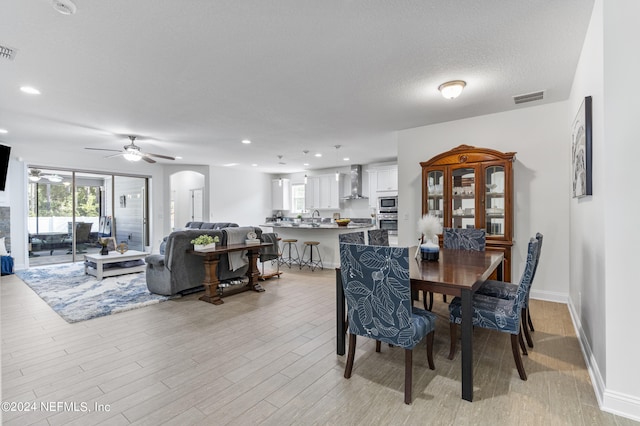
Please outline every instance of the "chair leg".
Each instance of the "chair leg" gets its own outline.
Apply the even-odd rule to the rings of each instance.
[[[453,360],[455,354],[456,348],[456,339],[457,341],[456,332],[456,324],[452,322],[450,322],[450,352],[448,358],[448,359]]]
[[[527,377],[526,373],[524,369],[518,346],[519,336],[515,334],[511,334],[511,343],[513,356],[516,364],[521,380],[526,381]]]
[[[531,318],[530,313],[530,309],[527,308],[527,321],[529,325],[530,330],[533,332],[535,331]]]
[[[404,395],[405,393],[404,400],[405,404],[411,404],[412,400],[412,349],[405,349],[405,390]]]
[[[381,352],[381,341],[377,340],[376,341],[376,352]]]
[[[518,335],[518,337],[519,345],[522,351],[523,355],[528,355],[528,352],[526,348],[523,337],[521,331]]]
[[[356,335],[351,333],[349,335],[349,347],[347,361],[346,363],[344,377],[348,380],[351,376],[354,361],[356,346]]]
[[[433,293],[431,292],[423,291],[423,301],[424,309],[430,311],[432,310],[433,304]],[[429,302],[427,304],[427,294],[429,298]]]
[[[434,371],[435,367],[433,359],[433,346],[434,336],[435,332],[433,331],[429,333],[428,333],[426,337],[427,347],[427,354],[428,364],[430,369]]]
[[[528,314],[528,309],[526,308],[522,308],[521,315],[522,330],[526,339],[527,343],[530,348],[533,348],[534,346],[532,338],[529,332],[529,329],[524,321]]]
[[[443,295],[443,302],[446,303],[447,303],[447,296],[445,295]]]

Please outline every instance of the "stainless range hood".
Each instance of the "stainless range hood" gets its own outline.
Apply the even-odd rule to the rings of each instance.
[[[342,199],[347,200],[368,199],[368,197],[362,195],[362,165],[352,165],[350,172],[350,194]]]

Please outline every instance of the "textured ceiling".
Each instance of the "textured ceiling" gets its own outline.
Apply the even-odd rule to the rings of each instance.
[[[45,0],[4,0],[0,17],[0,44],[19,49],[14,61],[0,59],[0,127],[10,131],[0,138],[26,157],[32,149],[51,149],[80,158],[107,154],[84,147],[119,149],[128,142],[126,135],[136,135],[143,151],[183,157],[181,163],[222,165],[230,163],[267,172],[287,172],[334,166],[344,156],[361,165],[396,158],[395,131],[429,124],[560,101],[567,99],[592,9],[593,0],[440,1],[252,0],[162,2],[149,0],[75,1],[77,14],[62,16]],[[445,100],[437,90],[438,85],[453,78],[467,81],[467,88],[457,100]],[[545,100],[515,106],[512,96],[544,89]],[[42,96],[26,96],[18,88],[26,84],[40,88]],[[244,138],[254,141],[250,146],[239,143]],[[124,162],[120,157],[107,161]]]

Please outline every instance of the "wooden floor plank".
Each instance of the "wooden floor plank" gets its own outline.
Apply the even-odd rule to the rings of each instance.
[[[16,276],[2,277],[1,293],[2,391],[4,401],[55,401],[85,403],[92,407],[108,407],[109,411],[6,412],[2,419],[3,424],[125,425],[252,424],[276,425],[293,424],[396,424],[419,425],[488,424],[629,425],[635,422],[600,411],[566,305],[531,300],[531,313],[537,330],[532,334],[535,346],[523,360],[529,380],[520,381],[511,353],[509,335],[481,329],[474,330],[474,403],[460,400],[460,344],[454,360],[447,360],[449,344],[448,306],[436,295],[434,310],[438,317],[434,345],[435,370],[428,370],[423,343],[414,350],[413,404],[403,404],[404,360],[403,350],[386,346],[376,354],[374,340],[359,337],[351,380],[343,377],[346,357],[335,355],[335,270],[302,271],[285,268],[282,278],[266,281],[264,293],[246,292],[225,297],[225,304],[217,306],[198,301],[198,293],[143,308],[73,324],[66,323]]]

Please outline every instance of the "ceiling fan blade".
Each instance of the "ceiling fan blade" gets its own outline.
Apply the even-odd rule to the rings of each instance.
[[[144,154],[141,156],[143,160],[149,163],[156,163],[156,161],[150,158],[145,154]]]
[[[150,156],[156,157],[164,159],[173,160],[175,160],[175,157],[168,156],[157,154],[149,153],[145,153],[145,155]]]
[[[121,152],[119,152],[119,153],[106,156],[103,158],[111,158],[121,156],[125,154]]]
[[[90,150],[97,150],[106,151],[121,152],[121,150],[110,149],[96,148],[85,147],[85,149]]]

